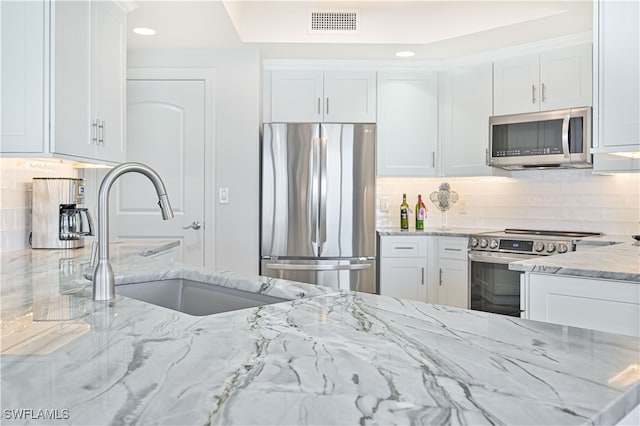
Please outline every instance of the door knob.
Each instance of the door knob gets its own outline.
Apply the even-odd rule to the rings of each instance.
[[[201,225],[199,221],[195,220],[189,225],[181,228],[185,230],[190,228],[196,230],[197,230],[201,228]]]

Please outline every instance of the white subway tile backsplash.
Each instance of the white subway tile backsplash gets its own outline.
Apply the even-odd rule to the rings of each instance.
[[[77,177],[77,172],[70,163],[65,163],[57,160],[24,159],[2,158],[0,162],[0,176],[2,180],[0,184],[0,251],[16,250],[28,247],[28,237],[31,230],[31,201],[32,177]]]
[[[399,226],[399,207],[403,193],[407,193],[409,204],[414,206],[418,192],[422,194],[428,209],[427,226],[440,226],[441,214],[428,199],[430,193],[437,190],[441,182],[449,182],[452,190],[458,192],[460,199],[466,200],[466,214],[461,214],[457,205],[447,212],[447,226],[478,227],[497,229],[508,227],[591,231],[619,235],[640,234],[640,174],[594,175],[591,170],[533,170],[514,172],[510,178],[489,177],[485,178],[425,178],[421,179],[381,178],[377,180],[377,197],[387,197],[390,201],[390,212],[378,212],[378,226]]]

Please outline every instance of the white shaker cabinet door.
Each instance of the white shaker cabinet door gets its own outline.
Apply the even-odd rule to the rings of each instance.
[[[383,258],[380,269],[380,295],[407,299],[417,301],[426,301],[427,290],[426,287],[426,279],[427,270],[426,259],[414,258]]]
[[[534,112],[539,110],[539,98],[540,94],[539,81],[539,56],[538,54],[505,59],[494,62],[494,115],[504,115],[518,113]]]
[[[1,74],[2,132],[0,139],[0,151],[4,153],[38,153],[45,150],[48,142],[45,124],[45,107],[48,100],[45,96],[45,89],[48,76],[45,60],[45,23],[48,18],[44,1],[1,1],[0,5],[1,11],[1,56],[2,70]]]
[[[592,105],[592,44],[585,44],[561,49],[556,49],[540,54],[540,94],[539,98],[541,111],[587,106]]]
[[[326,71],[324,75],[324,122],[363,123],[375,123],[376,117],[376,73],[372,71]]]
[[[528,296],[527,319],[542,321],[609,332],[636,336],[640,336],[640,285],[636,282],[629,282],[543,274],[528,273],[525,277]]]
[[[436,176],[438,159],[437,145],[438,131],[438,82],[437,73],[426,71],[387,71],[378,73],[377,144],[377,175],[381,177],[427,177]]]
[[[309,122],[323,122],[323,71],[285,71],[273,71],[271,78],[271,122],[280,123]]]
[[[88,158],[96,158],[96,145],[91,136],[91,35],[93,9],[97,3],[85,1],[61,1],[52,3],[52,30],[55,42],[51,52],[53,93],[52,100],[52,141],[51,145],[52,151],[58,154]]]
[[[497,169],[486,165],[488,142],[488,128],[489,118],[492,114],[492,93],[493,83],[492,63],[488,63],[452,69],[443,73],[440,83],[441,87],[441,103],[440,134],[443,170],[443,175],[448,177],[457,176],[470,176],[493,175]]]
[[[92,72],[94,93],[93,98],[93,119],[98,120],[97,137],[97,159],[112,162],[119,162],[126,161],[125,139],[126,85],[126,14],[113,2],[100,1],[96,2],[94,20],[93,68]]]
[[[640,4],[636,1],[599,1],[599,8],[599,96],[599,127],[600,125],[599,142],[602,148],[620,147],[619,151],[640,150]]]

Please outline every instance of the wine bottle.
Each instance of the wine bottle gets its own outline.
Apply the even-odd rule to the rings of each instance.
[[[424,221],[426,217],[426,207],[419,193],[415,211],[416,213],[415,220],[415,224],[416,230],[424,230]]]
[[[403,194],[403,201],[400,207],[400,219],[401,229],[406,230],[410,229],[409,228],[409,206],[406,200],[406,194],[407,193]]]

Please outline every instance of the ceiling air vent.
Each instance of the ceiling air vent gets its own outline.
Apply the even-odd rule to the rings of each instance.
[[[358,26],[358,12],[354,10],[345,10],[319,11],[310,11],[310,16],[309,29],[311,33],[357,33],[359,29]]]

